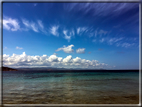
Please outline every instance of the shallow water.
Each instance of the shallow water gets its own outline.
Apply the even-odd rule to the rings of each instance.
[[[114,72],[116,73],[110,72],[87,72],[65,73],[50,73],[42,71],[35,71],[37,72],[29,71],[3,71],[3,103],[6,104],[16,104],[23,103],[30,104],[28,103],[41,104],[111,104],[138,104],[139,102],[139,98],[138,100],[139,94],[139,73],[137,72]]]

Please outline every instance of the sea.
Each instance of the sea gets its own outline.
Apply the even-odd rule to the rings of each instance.
[[[2,103],[5,104],[138,104],[139,102],[139,72],[138,70],[128,71],[112,71],[106,70],[108,71],[94,71],[90,72],[86,70],[87,71],[80,72],[82,71],[76,72],[61,72],[55,71],[57,72],[39,71],[3,71],[2,76]]]

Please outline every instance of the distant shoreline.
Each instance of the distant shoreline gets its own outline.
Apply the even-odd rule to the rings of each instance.
[[[17,71],[19,70],[15,69],[7,67],[2,67],[2,71]]]
[[[41,68],[16,68],[18,69],[6,67],[2,67],[2,71],[36,71],[34,72],[39,71],[43,72],[41,71],[46,72],[139,72],[139,70],[138,69],[134,70],[112,70],[98,69],[93,70],[91,69],[92,70],[88,69],[55,69]]]

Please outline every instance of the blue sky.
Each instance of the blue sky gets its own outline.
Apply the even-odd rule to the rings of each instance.
[[[54,67],[73,68],[96,69],[104,68],[105,69],[139,69],[139,3],[3,3],[3,65],[11,67]]]

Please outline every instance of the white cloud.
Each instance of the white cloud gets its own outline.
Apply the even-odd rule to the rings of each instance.
[[[119,46],[126,48],[130,47],[136,44],[134,43],[129,43],[121,41],[122,40],[125,38],[121,37],[117,38],[113,37],[115,38],[103,38],[99,41],[102,42],[106,42],[110,45],[114,45],[113,44],[118,47],[121,47]]]
[[[40,29],[43,33],[47,34],[47,33],[44,28],[43,24],[41,20],[37,20],[37,22],[35,22],[31,21],[31,22],[25,19],[22,19],[22,23],[24,24],[26,28],[20,28],[19,21],[16,19],[14,19],[6,17],[3,19],[3,28],[7,30],[15,31],[19,30],[24,31],[28,31],[30,29],[34,31],[35,32],[39,32]]]
[[[59,34],[57,30],[58,30],[59,26],[52,26],[50,30],[50,33],[54,35],[55,36],[59,36]]]
[[[77,30],[77,34],[79,35],[83,33],[87,28],[85,27],[78,27]]]
[[[43,24],[41,20],[37,20],[38,25],[38,29],[39,29],[45,34],[47,34],[47,31],[45,29]]]
[[[94,36],[97,37],[98,36],[102,37],[102,36],[107,34],[109,32],[101,29],[100,31],[98,28],[94,31],[92,29],[92,32],[94,32]]]
[[[76,63],[81,63],[82,59],[81,61],[81,58],[77,57],[73,59],[73,62]]]
[[[131,43],[122,43],[121,46],[126,48],[134,45],[134,43],[130,44]]]
[[[66,53],[72,53],[74,50],[71,48],[75,46],[73,45],[68,45],[66,48],[65,44],[62,48],[59,48],[55,51],[61,51],[62,50]]]
[[[137,6],[138,6],[137,4],[125,3],[93,3],[95,4],[90,3],[80,4],[81,3],[77,3],[75,4],[67,5],[66,8],[71,11],[71,10],[75,10],[80,12],[80,11],[84,13],[85,14],[92,13],[92,15],[96,17],[103,16],[109,16],[111,15],[112,17],[116,16],[120,16],[118,15],[123,14],[129,10],[130,10],[136,7]],[[118,0],[110,0],[113,1],[120,1]],[[101,0],[97,0],[99,1]],[[109,0],[105,0],[107,1]]]
[[[56,55],[52,55],[47,59],[51,62],[58,62],[58,57]]]
[[[85,48],[78,48],[80,49],[76,49],[76,53],[85,53]]]
[[[24,48],[20,47],[17,46],[16,49],[20,49],[20,50]]]
[[[109,32],[101,29],[102,30],[98,30],[98,28],[97,28],[94,33],[95,33],[95,37],[97,37],[99,34],[100,38],[102,35],[105,35]]]
[[[64,63],[71,63],[72,61],[72,56],[70,55],[65,58],[63,60]]]
[[[80,28],[81,27],[77,28],[77,34],[81,33],[80,32]]]
[[[119,42],[124,38],[122,37],[118,38],[103,38],[99,41],[102,42],[106,42],[110,45],[114,44],[115,43],[116,45],[118,41]]]
[[[38,22],[39,26],[43,29],[44,28],[43,24],[41,20],[36,21]]]
[[[38,28],[34,22],[31,23],[31,29],[32,27],[33,31],[38,32]]]
[[[69,33],[68,30],[63,30],[63,34],[66,36],[64,38],[68,40],[69,43],[70,41],[72,36],[74,36],[75,32],[74,34],[74,30],[71,30]]]
[[[65,58],[55,56],[57,55],[52,55],[48,57],[47,55],[38,56],[34,56],[26,55],[26,53],[24,52],[20,55],[14,54],[11,56],[4,54],[3,57],[3,65],[5,66],[14,67],[18,67],[16,68],[21,67],[53,67],[62,68],[60,67],[67,68],[86,68],[91,69],[102,68],[107,67],[107,64],[101,63],[98,62],[100,61],[94,60],[89,60],[78,58],[80,57],[72,58],[72,56],[70,55]]]
[[[7,30],[15,31],[20,30],[20,26],[18,20],[10,18],[6,18],[4,19],[3,20],[3,28]]]
[[[23,24],[28,27],[30,27],[30,24],[28,20],[24,19],[22,19]]]
[[[112,38],[108,40],[108,42],[111,46],[114,42],[115,43],[122,40],[124,38],[120,37],[122,38]]]
[[[70,32],[70,35],[74,36],[75,34],[74,30],[72,28],[72,32]]]
[[[136,44],[134,43],[129,43],[122,41],[124,38],[125,37],[118,37],[120,38],[115,37],[113,38],[104,38],[100,39],[101,44],[102,43],[105,42],[109,45],[113,45],[114,43],[115,46],[120,47],[120,46],[123,47],[128,48],[126,47],[130,47]]]
[[[118,47],[122,46],[121,47],[127,48],[132,46],[136,44],[134,43],[129,43],[125,42],[123,43],[116,43],[116,46]]]
[[[35,32],[40,32],[40,31],[44,33],[44,34],[48,34],[47,33],[41,20],[37,20],[36,22],[31,21],[30,23],[28,20],[24,19],[22,19],[23,24],[26,26],[26,29],[23,28],[22,30],[27,31],[30,29],[34,31]]]
[[[69,42],[71,38],[71,36],[69,36],[65,35],[65,39],[69,40],[67,41]]]
[[[39,32],[38,29],[39,28],[37,24],[32,21],[32,22],[27,21],[29,20],[23,19],[22,20],[23,24],[28,28],[31,29],[36,32]]]

